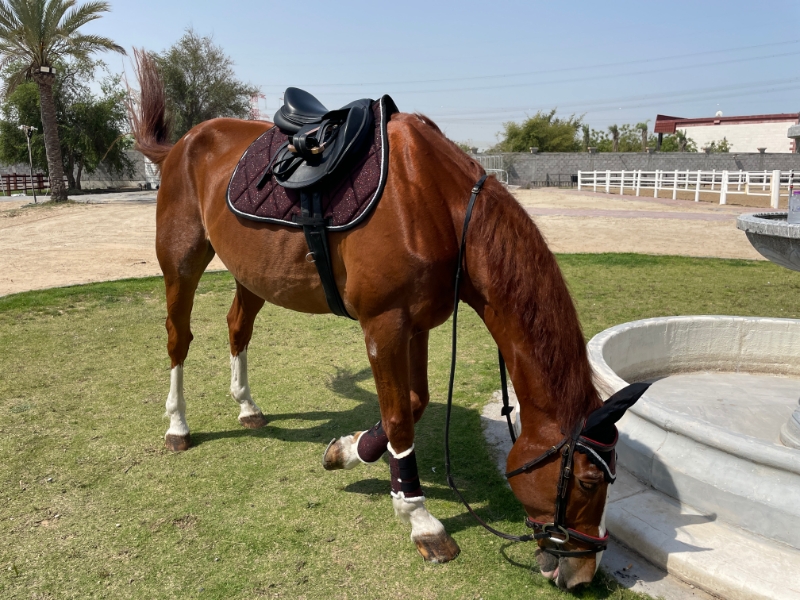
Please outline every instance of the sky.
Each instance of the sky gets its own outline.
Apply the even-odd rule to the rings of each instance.
[[[260,110],[271,118],[287,86],[304,87],[332,109],[355,99],[390,94],[402,112],[421,112],[434,119],[451,139],[484,149],[496,143],[506,121],[520,122],[539,111],[557,109],[559,116],[580,115],[595,129],[650,120],[651,128],[657,114],[685,117],[713,116],[718,110],[727,116],[800,111],[800,4],[797,0],[723,1],[712,0],[551,2],[494,0],[453,2],[409,0],[397,1],[238,0],[225,2],[202,0],[110,0],[111,11],[83,30],[108,36],[130,51],[132,46],[160,52],[176,42],[188,27],[211,37],[234,60],[237,77],[261,88]],[[131,71],[129,58],[106,54],[103,58],[113,71]]]

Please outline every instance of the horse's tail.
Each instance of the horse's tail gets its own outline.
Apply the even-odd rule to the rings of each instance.
[[[138,101],[133,99],[129,92],[127,106],[133,134],[136,141],[135,148],[160,167],[174,145],[169,141],[171,133],[171,124],[167,115],[165,88],[155,58],[150,54],[142,50],[134,49],[135,68],[140,90]]]

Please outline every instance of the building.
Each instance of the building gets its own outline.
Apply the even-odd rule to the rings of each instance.
[[[800,113],[791,113],[764,115],[736,116],[727,117],[718,112],[715,117],[695,118],[688,119],[657,114],[654,132],[659,135],[659,145],[664,134],[673,134],[679,130],[683,132],[697,144],[698,152],[713,142],[718,142],[725,138],[731,145],[731,151],[744,153],[759,152],[763,147],[767,153],[797,153],[797,145],[794,139],[788,139],[787,134],[790,127],[800,122]]]

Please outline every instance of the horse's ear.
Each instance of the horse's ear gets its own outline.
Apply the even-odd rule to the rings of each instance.
[[[651,384],[647,383],[635,383],[627,386],[613,395],[599,408],[589,415],[582,433],[588,438],[600,441],[607,437],[611,431],[614,424],[621,419],[627,409],[631,407],[641,397]]]

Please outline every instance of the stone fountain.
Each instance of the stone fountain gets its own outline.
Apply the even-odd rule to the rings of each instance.
[[[775,263],[792,270],[800,272],[800,224],[788,223],[788,213],[773,212],[741,215],[737,221],[737,227],[745,232],[749,240],[756,250],[766,258]],[[787,446],[800,449],[800,406],[797,406],[789,420],[781,426],[780,437],[781,442]]]

